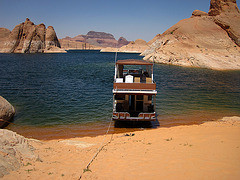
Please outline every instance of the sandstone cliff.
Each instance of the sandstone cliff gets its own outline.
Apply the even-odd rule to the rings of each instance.
[[[45,25],[43,24],[36,25],[27,18],[25,22],[18,25],[10,32],[3,28],[0,29],[0,52],[3,53],[32,53],[53,52],[65,52],[65,51],[61,49],[58,39],[54,30],[52,26],[50,26],[46,29]]]
[[[157,36],[151,41],[151,45],[142,54],[145,60],[153,61],[160,63],[187,66],[201,67],[215,69],[240,69],[240,49],[239,44],[240,34],[240,14],[235,0],[211,0],[211,3],[209,13],[197,10],[194,11],[191,18],[182,20],[170,28],[162,34]]]
[[[128,44],[129,43],[125,38],[121,37],[120,37],[118,41],[115,39],[113,35],[109,33],[101,32],[90,31],[85,35],[79,35],[72,38],[71,37],[67,37],[60,40],[61,46],[65,49],[100,49],[104,47],[120,47]]]

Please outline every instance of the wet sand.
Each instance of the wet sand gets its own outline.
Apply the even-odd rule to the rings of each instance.
[[[32,138],[40,140],[44,140],[63,139],[81,137],[93,137],[105,134],[110,122],[109,120],[105,122],[99,122],[80,124],[71,124],[55,126],[23,126],[15,124],[12,124],[7,127],[7,129],[11,130],[27,138]],[[158,121],[154,122],[135,122],[137,123],[129,122],[117,122],[119,123],[111,122],[110,134],[128,133],[136,131],[149,130],[159,128],[171,127],[185,125],[196,125],[201,124],[207,121],[215,121],[224,117],[225,116],[233,116],[233,114],[229,115],[219,113],[219,112],[214,113],[204,112],[206,113],[200,112],[196,112],[191,115],[187,114],[183,115],[175,115],[158,116]]]
[[[19,180],[32,179],[77,179],[82,175],[82,179],[98,179],[102,180],[109,179],[167,179],[212,179],[225,180],[229,179],[234,180],[240,179],[240,117],[230,117],[215,121],[211,121],[198,125],[177,126],[168,128],[160,128],[149,130],[137,131],[126,134],[110,134],[106,136],[88,137],[42,141],[32,140],[29,142],[36,148],[35,153],[39,155],[37,161],[26,161],[22,163],[26,164],[18,170],[4,177],[3,179],[15,179],[17,176]],[[99,154],[90,165],[88,169],[85,169],[88,164],[101,145],[104,145]]]

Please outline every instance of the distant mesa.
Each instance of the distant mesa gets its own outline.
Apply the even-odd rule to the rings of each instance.
[[[61,46],[65,49],[101,49],[105,47],[121,47],[128,44],[129,42],[124,37],[120,37],[118,41],[115,39],[113,35],[109,33],[101,32],[90,31],[85,35],[78,35],[72,38],[68,36],[60,40],[60,42]]]
[[[42,24],[36,25],[27,18],[26,21],[16,26],[15,27],[12,31],[9,30],[4,28],[0,28],[0,52],[3,53],[44,53],[61,52],[65,52],[61,47],[54,29],[51,25],[47,29],[44,24]]]
[[[101,32],[89,31],[86,36],[88,40],[89,39],[95,39],[93,38],[100,39],[111,39],[115,40],[114,36],[113,35],[109,33]]]
[[[140,55],[143,55],[145,60],[154,61],[160,63],[184,66],[190,66],[222,70],[229,69],[240,69],[240,14],[235,0],[211,0],[209,12],[208,13],[198,10],[193,11],[191,18],[181,20],[162,34],[158,34],[153,40],[149,41],[149,47]]]

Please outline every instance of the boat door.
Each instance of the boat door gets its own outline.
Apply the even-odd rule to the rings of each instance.
[[[135,95],[129,95],[129,110],[130,112],[134,112],[135,110]]]
[[[143,104],[144,98],[143,100],[143,95],[136,95],[136,111],[139,112],[143,112]]]
[[[129,95],[129,111],[132,117],[133,116],[138,116],[138,113],[143,112],[143,96],[141,95]]]

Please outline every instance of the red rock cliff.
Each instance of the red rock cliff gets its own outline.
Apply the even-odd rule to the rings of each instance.
[[[46,29],[45,25],[43,24],[36,25],[27,18],[25,22],[18,25],[9,33],[5,30],[5,35],[2,34],[3,30],[1,31],[0,32],[2,35],[0,35],[0,52],[5,53],[34,53],[45,52],[50,50],[54,48],[54,50],[59,49],[57,50],[61,51],[59,42],[55,32],[52,26],[50,26]]]

